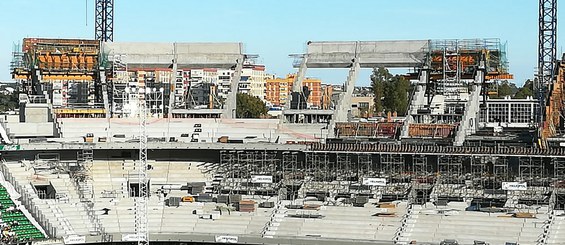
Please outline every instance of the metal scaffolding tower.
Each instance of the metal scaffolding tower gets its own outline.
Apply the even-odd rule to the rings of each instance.
[[[139,194],[135,201],[135,230],[139,245],[144,244],[149,244],[148,214],[149,191],[148,186],[148,178],[147,171],[148,167],[147,160],[147,143],[146,124],[147,116],[145,100],[145,90],[140,88],[138,91],[139,131],[140,129],[139,144],[139,159],[136,167],[138,171]]]
[[[539,100],[540,106],[538,109],[537,122],[540,123],[540,129],[544,118],[544,112],[546,97],[550,90],[550,88],[555,76],[556,53],[557,35],[557,0],[539,0],[539,12],[538,57],[538,76],[537,83],[534,84],[534,89]]]
[[[104,42],[113,41],[113,35],[114,23],[113,19],[114,13],[114,0],[96,0],[95,13],[95,39],[99,40]]]

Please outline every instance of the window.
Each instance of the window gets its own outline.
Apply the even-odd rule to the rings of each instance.
[[[514,123],[528,123],[532,120],[531,116],[533,113],[531,110],[531,104],[511,104],[511,121]]]

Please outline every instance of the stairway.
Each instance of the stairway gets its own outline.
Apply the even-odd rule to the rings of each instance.
[[[415,222],[415,220],[412,215],[415,213],[419,212],[420,209],[421,211],[421,205],[417,205],[411,204],[409,203],[407,206],[407,210],[403,217],[401,221],[401,226],[398,228],[393,240],[394,244],[408,244],[410,239],[408,238],[410,235],[408,229],[409,227],[413,227]]]

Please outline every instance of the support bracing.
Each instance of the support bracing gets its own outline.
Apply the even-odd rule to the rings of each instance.
[[[292,92],[302,92],[302,83],[305,77],[305,75],[307,70],[307,66],[308,56],[306,55],[303,56],[301,60],[299,69],[297,74],[294,80],[292,88]]]
[[[105,42],[113,42],[114,17],[114,0],[96,0],[95,13],[95,39]]]
[[[340,95],[336,110],[335,111],[332,120],[333,123],[338,122],[343,122],[350,121],[351,107],[351,100],[355,87],[355,83],[357,79],[358,74],[361,68],[359,60],[356,58],[352,60],[351,67],[344,85],[344,92]]]
[[[239,88],[239,84],[241,77],[244,62],[246,57],[242,56],[237,60],[234,72],[232,76],[231,81],[230,91],[227,96],[227,99],[224,105],[224,108],[222,113],[222,117],[230,119],[237,118],[236,112],[237,104],[237,95]]]

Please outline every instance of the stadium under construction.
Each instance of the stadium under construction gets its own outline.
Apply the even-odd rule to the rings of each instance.
[[[540,40],[540,69],[535,85],[535,96],[521,99],[488,97],[492,83],[513,78],[508,69],[505,44],[498,39],[364,41],[308,41],[303,54],[291,55],[298,70],[290,93],[291,101],[277,119],[243,119],[236,116],[236,94],[248,88],[250,81],[242,69],[253,66],[257,55],[246,53],[243,43],[113,43],[110,19],[101,19],[97,40],[26,38],[14,50],[11,71],[19,86],[19,107],[17,113],[1,115],[0,207],[3,225],[2,240],[6,243],[64,244],[137,242],[141,243],[338,244],[562,244],[565,239],[565,124],[563,115],[565,102],[565,57],[557,61],[554,32],[539,38],[553,38],[553,42]],[[352,115],[352,96],[360,70],[377,68],[404,68],[411,71],[403,75],[412,85],[406,117],[389,116],[376,121],[361,121]],[[303,83],[309,69],[348,69],[343,90],[329,110],[306,107],[308,92]],[[216,90],[196,106],[192,90],[196,87]],[[216,73],[217,80],[204,81],[201,73]],[[98,0],[104,6],[113,1]]]

